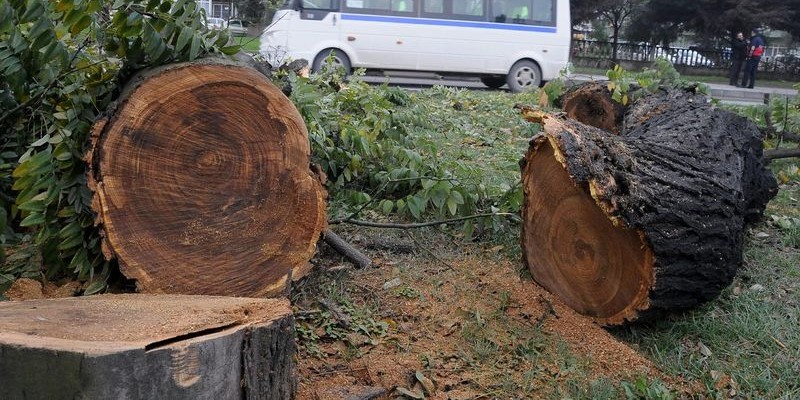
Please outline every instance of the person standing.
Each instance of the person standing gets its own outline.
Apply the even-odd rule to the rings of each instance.
[[[747,43],[744,39],[743,32],[737,32],[735,37],[731,44],[732,54],[731,58],[732,62],[730,73],[730,86],[736,86],[738,81],[738,77],[746,57],[747,49]]]
[[[750,44],[748,50],[748,56],[741,87],[752,88],[754,87],[755,79],[755,75],[760,59],[764,52],[765,47],[765,43],[760,30],[757,28],[752,30],[751,35]]]

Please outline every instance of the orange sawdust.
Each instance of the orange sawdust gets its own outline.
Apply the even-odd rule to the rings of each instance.
[[[522,398],[548,398],[559,394],[567,384],[580,385],[603,379],[613,382],[630,381],[642,375],[679,385],[659,371],[654,364],[586,317],[574,312],[528,278],[521,277],[519,262],[500,257],[489,250],[455,255],[446,261],[424,256],[372,254],[378,267],[328,278],[347,287],[353,301],[378,304],[374,319],[388,322],[388,333],[371,344],[356,344],[322,338],[316,343],[322,350],[323,356],[309,354],[300,342],[299,370],[300,374],[298,399],[322,399],[325,387],[348,385],[380,386],[388,389],[384,398],[397,398],[399,388],[422,394],[425,390],[414,374],[418,371],[435,383],[435,393],[425,393],[427,399]],[[301,308],[314,307],[307,300],[294,306]],[[385,284],[393,281],[401,283],[384,289]],[[312,275],[326,273],[317,269]]]

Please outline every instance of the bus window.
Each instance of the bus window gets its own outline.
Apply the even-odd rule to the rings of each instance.
[[[505,2],[501,0],[495,0],[492,4],[492,8],[491,13],[493,22],[497,22],[502,23],[506,22],[507,17],[505,7]]]
[[[435,13],[440,14],[444,12],[444,4],[443,0],[424,0],[423,7],[423,11],[426,13]]]
[[[377,10],[386,10],[386,11],[390,10],[390,0],[366,0],[365,3],[365,8]]]
[[[528,19],[531,2],[530,0],[509,0],[509,14],[508,16],[512,23],[524,23]]]
[[[482,0],[452,0],[452,13],[458,16],[463,16],[480,17],[484,15],[483,4],[484,4]]]
[[[338,8],[338,0],[302,0],[302,7],[305,9],[323,9],[330,10]]]
[[[413,0],[391,0],[391,11],[411,12],[415,11],[414,10],[414,5]]]
[[[551,0],[533,0],[532,16],[531,17],[533,21],[540,22],[551,23],[555,23],[553,16],[554,14],[554,9],[555,3]]]

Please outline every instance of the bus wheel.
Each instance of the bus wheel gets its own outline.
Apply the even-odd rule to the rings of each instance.
[[[520,92],[526,90],[531,90],[539,87],[542,81],[541,70],[537,64],[529,60],[520,60],[513,65],[507,77],[507,82],[509,89],[513,92]]]
[[[501,87],[506,83],[506,79],[501,76],[485,76],[481,78],[481,82],[486,86],[492,89],[497,89]]]
[[[327,58],[331,56],[331,65],[335,68],[340,68],[344,70],[345,75],[349,75],[351,72],[351,67],[349,59],[345,53],[337,49],[326,49],[319,53],[315,58],[312,66],[313,72],[318,73],[325,67]]]

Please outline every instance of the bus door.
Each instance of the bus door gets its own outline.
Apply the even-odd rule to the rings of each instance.
[[[351,61],[354,67],[397,69],[415,69],[417,61],[417,47],[416,38],[412,35],[417,26],[413,24],[416,14],[417,0],[340,0],[345,3],[343,7],[341,32],[340,40],[345,43],[355,52],[355,59]]]
[[[296,0],[297,4],[301,4],[299,11],[296,15],[289,23],[290,39],[289,47],[299,49],[311,49],[314,45],[325,42],[330,42],[339,36],[340,23],[338,15],[339,0]],[[314,58],[311,58],[307,61],[312,62]]]

